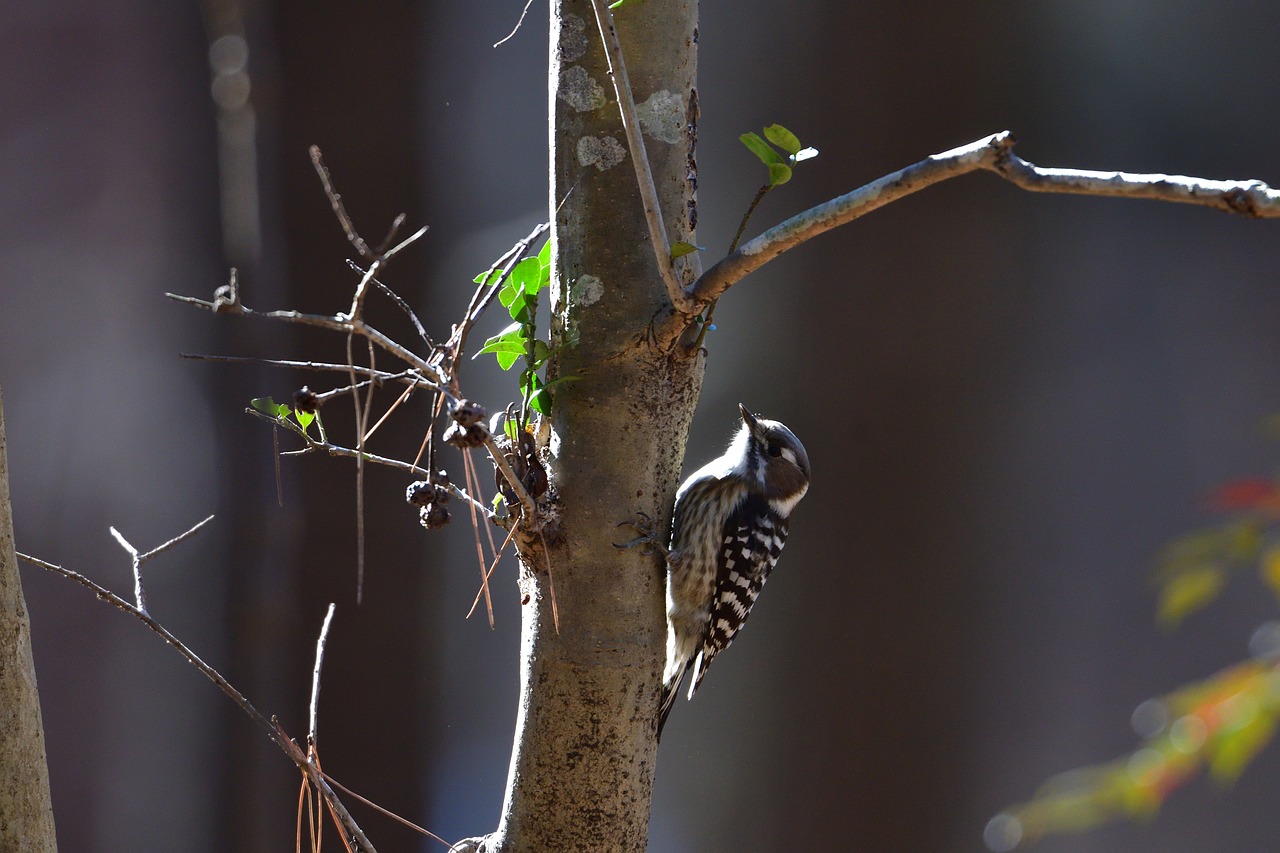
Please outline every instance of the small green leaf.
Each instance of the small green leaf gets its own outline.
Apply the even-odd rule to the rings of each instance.
[[[499,301],[504,307],[508,307],[517,296],[521,289],[513,284],[509,279],[503,286],[499,292],[498,297]]]
[[[682,241],[677,241],[671,245],[670,255],[673,260],[696,251],[704,251],[705,247],[698,246]]]
[[[779,124],[774,124],[764,128],[765,137],[773,144],[792,155],[796,155],[802,148],[800,141],[791,131]]]
[[[492,285],[501,280],[504,273],[502,269],[496,268],[492,270],[483,272],[474,277],[473,281],[478,284],[485,284]]]
[[[543,340],[535,340],[533,345],[535,368],[541,366],[549,357],[550,353],[548,345]]]
[[[526,293],[533,295],[537,293],[541,284],[542,268],[539,258],[526,258],[515,266],[510,277],[511,282],[524,289]]]
[[[278,404],[270,397],[263,398],[255,398],[251,400],[251,406],[256,410],[273,417],[280,418],[284,418],[288,416],[291,410],[287,404]]]
[[[305,433],[311,424],[315,419],[315,414],[299,409],[294,409],[293,413],[295,418]]]
[[[506,418],[504,421],[504,432],[506,436],[514,441],[518,437],[519,431],[519,426],[515,419],[511,418]]]
[[[533,302],[522,290],[507,307],[511,318],[519,323],[524,324],[530,322],[530,307]]]
[[[544,383],[538,382],[539,386],[529,399],[529,405],[535,411],[545,415],[551,415],[553,397],[547,390],[560,383],[574,381],[581,377],[575,376],[563,376],[549,382]]]
[[[549,269],[550,265],[551,245],[550,239],[548,239],[541,248],[537,256],[537,259],[540,265],[545,269]]]
[[[807,147],[793,154],[791,158],[793,164],[814,158],[819,154],[818,149],[811,147]]]
[[[784,164],[768,164],[770,180],[770,186],[778,186],[786,183],[792,178],[792,169],[788,166]]]
[[[766,166],[776,165],[786,165],[781,155],[756,133],[748,132],[739,136],[740,141]]]
[[[477,354],[494,353],[500,366],[505,370],[509,369],[525,352],[525,344],[522,335],[522,326],[516,322],[497,335],[488,339]]]
[[[500,492],[495,494],[492,500],[492,506],[496,509],[504,500],[502,495]]]

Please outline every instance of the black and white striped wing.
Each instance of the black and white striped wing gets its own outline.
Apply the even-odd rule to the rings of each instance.
[[[787,536],[788,522],[774,511],[763,497],[751,496],[726,521],[724,540],[717,556],[717,574],[714,594],[706,632],[700,652],[694,663],[694,675],[689,694],[692,698],[714,657],[728,647],[745,622],[769,574],[776,564]]]

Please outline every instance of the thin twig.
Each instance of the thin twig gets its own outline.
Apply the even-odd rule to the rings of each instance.
[[[180,358],[216,362],[250,364],[257,364],[318,371],[347,373],[351,370],[351,366],[335,363],[262,358],[257,357],[180,353]],[[383,381],[397,381],[434,386],[414,371],[407,370],[396,373],[378,370],[372,370],[358,365],[353,367],[356,373]]]
[[[114,526],[109,527],[109,531],[126,552],[130,554],[135,581],[135,606],[142,612],[147,613],[146,599],[141,568],[143,563],[171,548],[193,535],[211,521],[216,516],[210,515],[184,532],[151,550],[141,554]]]
[[[657,266],[673,306],[683,315],[697,314],[699,302],[680,286],[671,257],[671,250],[645,145],[621,48],[607,0],[591,0],[600,32],[635,172]]]
[[[379,419],[368,431],[364,437],[366,440],[372,436],[395,410],[412,394],[415,386],[409,385],[404,391]]]
[[[130,554],[135,585],[134,592],[135,605],[140,612],[147,613],[146,599],[141,570],[141,562],[139,553],[123,536],[115,527],[111,526],[108,530],[126,552]]]
[[[487,595],[488,583],[503,553],[514,537],[517,528],[513,525],[510,529],[500,548],[495,549],[495,553],[493,561],[483,579],[481,587],[478,591],[469,610],[464,618],[469,619],[474,612],[482,596]]]
[[[404,299],[382,281],[375,278],[372,283],[391,299],[408,317],[414,326],[417,333],[429,350],[434,350],[435,346],[417,315]],[[348,265],[357,272],[364,274],[365,270],[353,261],[348,261]],[[425,226],[420,233],[426,232]]]
[[[529,10],[532,4],[533,0],[527,0],[527,1],[512,31],[505,37],[494,44],[492,48],[497,48],[515,36],[522,25]]]
[[[352,392],[352,398],[355,414],[356,436],[356,512],[357,534],[357,581],[356,604],[362,603],[362,597],[364,570],[364,466],[365,457],[364,448],[365,433],[368,404],[362,406],[358,392]],[[348,334],[346,344],[347,363],[350,367],[354,367],[352,348],[354,334]],[[356,385],[355,374],[353,369],[350,375],[352,387]]]
[[[532,526],[537,516],[535,503],[497,445],[487,427],[481,423],[485,444],[492,460],[516,495],[524,512],[524,518],[526,525]]]
[[[1028,191],[1147,199],[1200,205],[1231,213],[1260,218],[1280,218],[1280,192],[1259,181],[1217,181],[1187,176],[1047,168],[1035,166],[1013,154],[1014,136],[1006,130],[923,160],[797,215],[755,237],[710,268],[684,292],[688,299],[703,302],[716,298],[742,278],[784,252],[824,232],[851,221],[923,188],[976,170],[990,171]]]
[[[439,836],[364,797],[343,785],[325,772],[324,777],[332,786],[345,794],[391,819],[440,843],[451,847],[450,843]]]
[[[481,590],[486,604],[489,626],[493,630],[495,626],[494,614],[491,595],[488,583],[488,576],[486,572],[484,555],[474,506],[471,506],[471,519],[481,579]],[[479,493],[478,479],[471,458],[470,449],[463,449],[463,456],[464,475],[468,488],[474,492]],[[512,525],[513,533],[516,527]]]
[[[309,724],[308,743],[313,748],[317,741],[318,716],[321,681],[321,670],[329,632],[336,608],[336,603],[330,603],[317,640],[311,697],[309,709]]]
[[[505,253],[482,275],[470,301],[462,322],[457,325],[449,342],[445,348],[451,361],[449,371],[452,388],[457,392],[458,386],[458,372],[464,356],[466,340],[470,330],[497,296],[502,284],[517,264],[527,256],[534,241],[549,228],[549,223],[541,223]],[[495,279],[490,281],[500,268],[502,274]]]
[[[240,303],[234,308],[222,307],[221,311],[249,316],[311,326],[345,334],[354,333],[370,341],[423,373],[426,380],[440,385],[442,391],[444,382],[436,366],[426,359],[414,353],[359,318],[352,319],[344,315],[335,316],[308,314],[292,310],[262,311],[252,310]],[[196,298],[166,292],[165,296],[176,301],[197,306],[209,310],[217,310],[216,303]]]
[[[405,471],[417,477],[425,479],[430,478],[430,471],[417,465],[367,452],[361,453],[356,450],[316,439],[304,433],[290,422],[283,421],[254,409],[245,409],[247,413],[277,425],[282,425],[303,438],[307,446],[301,450],[281,452],[280,456],[297,456],[319,451],[335,456],[355,459],[362,455],[366,461]],[[448,486],[452,494],[473,505],[489,519],[496,517],[494,512],[457,485],[452,483]]]
[[[311,145],[310,154],[315,169],[321,181],[326,196],[329,200],[334,213],[340,224],[346,237],[361,257],[370,258],[375,257],[367,243],[357,233],[351,218],[347,212],[339,194],[333,184],[328,168],[324,165],[321,150],[317,145]]]
[[[541,542],[546,566],[548,578],[548,585],[552,611],[554,628],[558,636],[560,631],[557,600],[554,587],[554,583],[548,547],[545,535],[541,529],[538,531]]]
[[[78,572],[18,552],[18,558],[44,569],[63,576],[89,589],[100,599],[136,618],[164,640],[219,688],[256,724],[265,731],[311,781],[320,793],[340,824],[345,837],[353,839],[362,853],[376,853],[375,848],[342,803],[328,782],[302,751],[277,724],[268,719],[218,672],[206,663],[166,628],[142,610]]]

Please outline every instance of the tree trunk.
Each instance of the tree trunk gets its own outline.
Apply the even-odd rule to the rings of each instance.
[[[40,853],[57,850],[39,699],[30,641],[30,628],[15,555],[2,402],[0,398],[0,850],[16,853]]]
[[[521,699],[506,798],[499,828],[485,846],[501,851],[645,850],[655,759],[659,683],[665,643],[664,568],[656,555],[613,547],[636,534],[617,525],[645,512],[659,531],[667,531],[687,433],[702,383],[702,358],[686,346],[652,336],[654,324],[670,318],[672,310],[656,264],[592,6],[583,0],[558,0],[553,4],[550,51],[553,244],[551,348],[563,347],[551,367],[551,377],[578,377],[558,386],[548,450],[550,490],[542,502],[543,534],[523,542]],[[617,23],[670,241],[694,242],[694,140],[697,2],[629,5],[619,12]]]

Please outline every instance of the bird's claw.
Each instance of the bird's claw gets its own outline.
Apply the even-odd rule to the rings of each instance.
[[[641,535],[625,543],[613,543],[615,548],[624,550],[636,547],[642,547],[641,553],[647,556],[655,552],[660,553],[666,561],[669,557],[668,549],[659,540],[654,531],[653,519],[647,514],[640,511],[637,515],[638,520],[625,520],[618,523],[616,527],[629,527],[637,531]]]

